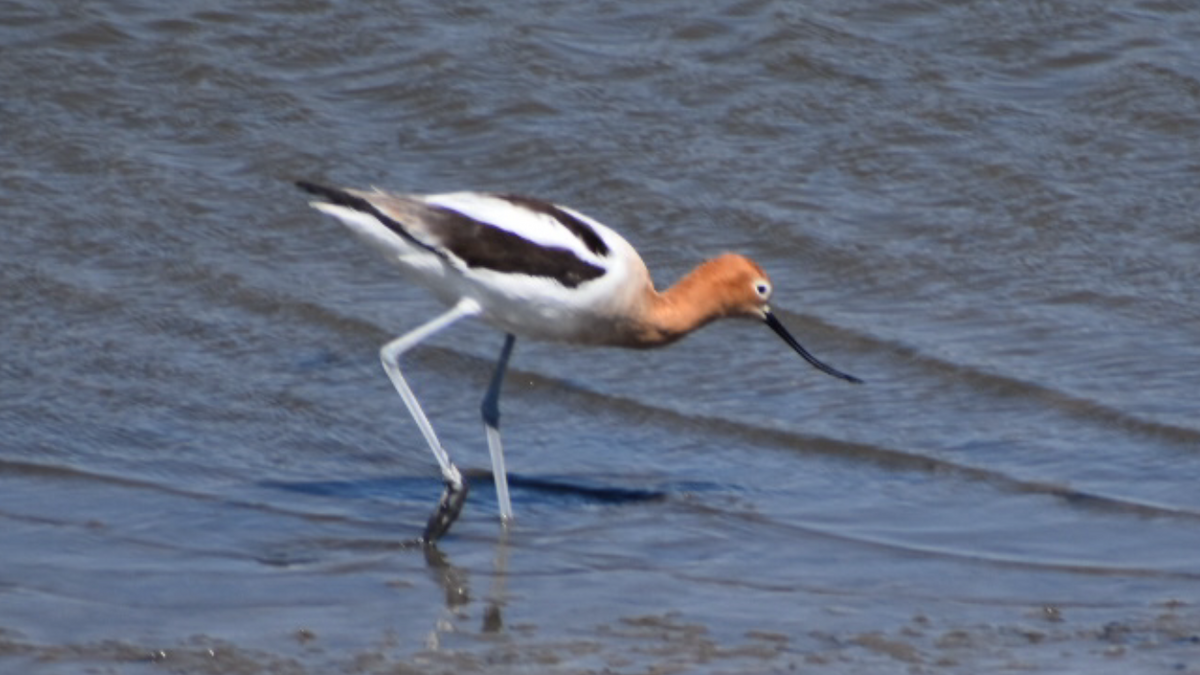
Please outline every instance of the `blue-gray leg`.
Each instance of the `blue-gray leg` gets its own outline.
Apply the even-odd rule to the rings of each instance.
[[[506,370],[515,342],[515,335],[507,334],[490,383],[482,403],[481,411],[486,433],[502,523],[507,525],[513,518],[506,471],[499,429],[499,397]]]
[[[381,350],[381,360],[386,373],[407,407],[439,465],[446,486],[437,508],[431,516],[422,537],[425,544],[433,544],[445,533],[457,518],[465,502],[467,491],[467,484],[441,444],[414,394],[400,372],[399,360],[403,354],[421,341],[465,316],[477,315],[481,309],[475,300],[463,299],[451,309],[433,320],[386,344]]]

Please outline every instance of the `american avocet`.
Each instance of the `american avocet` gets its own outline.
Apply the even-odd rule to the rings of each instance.
[[[665,292],[656,291],[647,268],[634,248],[613,230],[572,209],[528,197],[472,192],[425,195],[407,195],[326,187],[299,181],[297,186],[321,198],[310,205],[338,219],[451,308],[445,313],[382,346],[381,357],[384,369],[409,410],[439,464],[446,488],[424,531],[423,541],[431,545],[451,527],[465,503],[467,484],[450,459],[400,371],[399,358],[418,343],[463,317],[477,316],[505,333],[505,341],[481,407],[502,520],[513,519],[499,430],[499,395],[516,336],[579,344],[647,348],[669,344],[716,319],[741,317],[761,320],[813,367],[854,384],[862,381],[816,360],[787,330],[767,306],[774,287],[763,270],[749,258],[729,253],[706,261]]]

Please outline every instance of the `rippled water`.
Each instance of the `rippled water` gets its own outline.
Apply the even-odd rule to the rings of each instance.
[[[11,672],[599,672],[895,672],[920,667],[939,672],[1200,672],[1200,10],[1185,2],[849,2],[469,3],[47,3],[0,2],[0,190],[5,244],[0,250],[0,338],[0,665]],[[776,311],[817,356],[868,381],[858,388],[814,372],[759,325],[716,325],[667,350],[643,353],[519,343],[502,402],[518,525],[503,535],[488,479],[479,475],[464,517],[436,552],[410,546],[440,490],[436,467],[378,365],[377,347],[440,309],[331,221],[311,211],[289,181],[299,178],[412,191],[491,189],[536,195],[574,206],[624,233],[665,286],[704,257],[732,249],[754,257],[774,277]],[[413,353],[406,369],[452,453],[464,467],[488,465],[477,406],[502,338],[483,326],[463,324]]]

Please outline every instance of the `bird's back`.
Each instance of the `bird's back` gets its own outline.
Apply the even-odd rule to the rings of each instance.
[[[602,344],[627,343],[626,333],[647,293],[653,292],[649,274],[635,250],[615,231],[576,211],[544,201],[520,196],[467,192],[426,195],[402,195],[379,191],[342,190],[303,183],[300,187],[323,198],[312,206],[338,218],[367,243],[379,250],[412,279],[425,286],[448,305],[468,296],[479,301],[484,320],[507,332],[536,339]]]

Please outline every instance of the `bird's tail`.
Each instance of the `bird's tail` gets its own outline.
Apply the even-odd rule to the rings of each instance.
[[[295,181],[296,185],[303,190],[320,198],[309,203],[313,207],[338,219],[370,244],[390,255],[414,247],[442,256],[435,248],[420,240],[401,223],[385,212],[370,199],[371,193],[329,187],[306,181]]]

